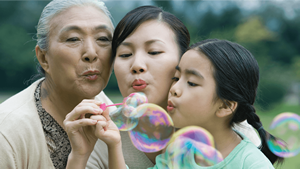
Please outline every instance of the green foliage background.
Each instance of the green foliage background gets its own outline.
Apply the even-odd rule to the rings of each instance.
[[[270,124],[273,117],[279,113],[286,111],[291,111],[300,114],[299,99],[297,105],[289,106],[282,103],[284,98],[290,94],[292,86],[298,86],[298,100],[300,96],[300,36],[299,32],[300,28],[300,1],[242,1],[237,0],[231,1],[184,0],[178,1],[140,1],[136,0],[124,1],[110,0],[105,2],[113,17],[115,26],[124,15],[135,7],[142,5],[155,5],[161,7],[165,10],[174,14],[183,21],[190,31],[191,39],[191,43],[208,38],[214,38],[225,39],[239,43],[251,51],[258,61],[261,75],[256,105],[259,109],[258,113],[261,115],[264,124]],[[37,23],[43,7],[50,1],[24,1],[0,1],[0,70],[1,74],[0,93],[0,99],[3,93],[15,93],[27,87],[34,79],[33,77],[38,74],[36,70],[37,63],[35,56],[34,48],[36,44],[35,37]],[[115,76],[113,73],[105,92],[111,94],[112,99],[116,98],[121,100]],[[288,160],[290,164],[282,166],[282,168],[291,168],[296,167],[297,160]]]
[[[174,14],[186,24],[190,32],[192,43],[209,38],[227,39],[241,44],[251,51],[259,62],[261,73],[261,80],[259,89],[257,102],[262,108],[267,109],[272,108],[274,104],[281,102],[291,85],[300,81],[300,49],[298,46],[300,43],[300,37],[298,32],[300,29],[300,22],[299,3],[295,2],[289,5],[285,3],[279,4],[275,1],[261,2],[257,6],[250,9],[245,7],[252,1],[181,1],[105,1],[113,16],[115,25],[127,12],[136,7],[142,5],[156,5]],[[37,63],[34,50],[35,44],[35,29],[41,12],[43,8],[49,1],[0,1],[0,69],[2,76],[0,86],[0,91],[18,91],[23,89],[30,84],[34,77],[37,73],[36,68]],[[113,73],[111,79],[105,91],[118,91],[118,87]],[[293,11],[293,16],[287,16],[286,11],[288,7]]]

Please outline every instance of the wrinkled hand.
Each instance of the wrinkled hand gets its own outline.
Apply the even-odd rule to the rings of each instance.
[[[79,104],[68,114],[67,115],[63,123],[66,131],[68,135],[72,148],[72,151],[73,155],[78,156],[83,156],[88,158],[92,151],[97,140],[97,138],[95,135],[95,130],[97,122],[97,120],[91,119],[87,116],[94,115],[98,115],[103,113],[102,109],[98,108],[102,102],[94,100],[89,100],[85,99]]]
[[[93,115],[89,118],[96,120],[97,120],[96,128],[95,131],[95,135],[100,139],[105,142],[108,146],[109,147],[115,146],[121,142],[121,138],[120,133],[118,128],[115,124],[110,118],[108,114],[108,111],[104,111],[102,115]]]

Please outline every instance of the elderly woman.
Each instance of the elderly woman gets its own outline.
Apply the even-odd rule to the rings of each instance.
[[[44,73],[45,77],[36,81],[27,88],[7,100],[0,105],[0,168],[28,168],[32,169],[37,168],[65,168],[66,166],[68,157],[71,151],[71,146],[67,134],[63,127],[63,121],[68,113],[72,111],[74,107],[81,102],[85,105],[93,105],[88,112],[93,115],[102,112],[98,105],[103,102],[110,104],[111,102],[102,91],[106,86],[112,70],[111,47],[112,34],[114,28],[110,18],[110,14],[103,2],[96,0],[52,0],[44,9],[41,15],[37,28],[37,44],[35,49],[37,58],[40,64],[40,70]],[[88,140],[91,145],[89,148],[91,152],[97,139],[96,137],[83,138],[76,138],[77,142],[81,139]],[[93,130],[89,130],[86,132],[93,132]]]

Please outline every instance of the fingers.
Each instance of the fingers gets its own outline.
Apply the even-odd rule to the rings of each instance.
[[[106,130],[108,123],[105,121],[98,121],[96,125],[96,128],[95,133],[96,137],[99,137],[97,138],[102,139],[103,136],[105,131],[106,131]]]
[[[87,126],[94,125],[97,123],[97,120],[84,118],[85,119],[74,120],[76,121],[70,121],[64,120],[63,125],[64,123],[65,128],[67,133],[79,131],[77,130],[81,127]]]
[[[109,109],[108,108],[106,109],[102,112],[102,114],[107,120],[111,120],[109,114]]]
[[[96,128],[100,129],[100,130],[105,128],[105,126],[106,128],[108,123],[105,121],[97,121]]]
[[[107,120],[104,116],[100,115],[93,115],[89,118],[97,121],[107,121]]]
[[[89,118],[99,121],[97,122],[102,121],[107,122],[107,120],[104,116],[100,115],[94,115]],[[107,129],[106,126],[103,126],[104,131],[108,130]]]
[[[101,104],[101,102],[93,100],[84,100],[79,104],[68,114],[67,113],[66,119],[70,121],[74,121],[75,120],[84,118],[86,114],[98,114],[102,114],[103,110],[99,108],[99,106],[97,105]],[[87,115],[88,118],[89,115]]]

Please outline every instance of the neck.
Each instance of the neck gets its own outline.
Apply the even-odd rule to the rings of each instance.
[[[41,90],[41,98],[42,106],[58,123],[60,125],[63,127],[63,122],[67,114],[71,112],[83,99],[71,93],[66,93],[68,92],[60,90],[49,80],[45,79],[42,83]]]
[[[239,144],[242,139],[241,138],[238,134],[233,131],[231,127],[228,127],[224,128],[224,126],[219,128],[214,127],[214,130],[209,130],[215,140],[216,148],[222,155],[224,159],[228,156],[233,149]]]

